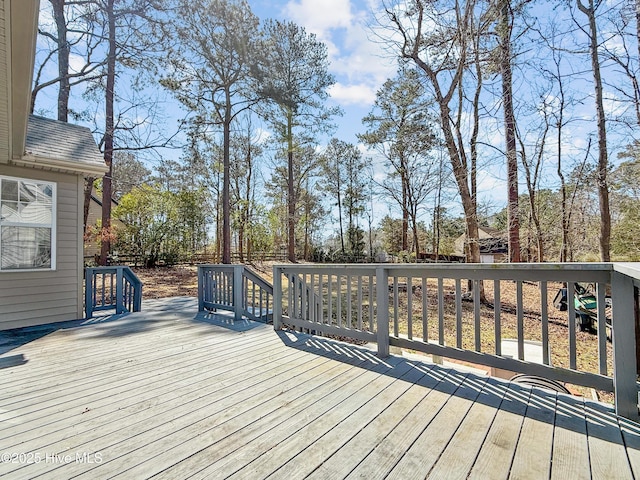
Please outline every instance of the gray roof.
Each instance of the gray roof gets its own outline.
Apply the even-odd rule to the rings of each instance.
[[[91,132],[88,128],[42,117],[30,115],[28,122],[27,135],[25,149],[25,156],[32,157],[39,157],[73,163],[82,164],[88,164],[93,166],[104,165],[103,155],[98,148]]]

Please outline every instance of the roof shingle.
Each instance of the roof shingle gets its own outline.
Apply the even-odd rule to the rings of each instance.
[[[88,164],[93,166],[104,165],[103,157],[97,146],[92,134],[88,128],[42,117],[30,115],[28,123],[25,151],[25,157],[37,157],[81,164]]]

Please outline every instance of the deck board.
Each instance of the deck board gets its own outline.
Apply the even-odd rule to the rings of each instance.
[[[504,393],[494,420],[488,432],[482,448],[479,453],[470,472],[469,478],[479,480],[488,478],[501,479],[508,479],[525,416],[529,390],[519,392],[508,388]]]
[[[462,422],[454,434],[446,448],[429,474],[429,478],[442,479],[467,478],[483,445],[486,437],[507,389],[503,382],[494,382],[488,379]]]
[[[272,326],[246,321],[234,322],[232,316],[198,314],[195,300],[181,298],[146,302],[141,313],[103,318],[85,324],[75,323],[26,336],[0,336],[0,453],[40,454],[39,463],[0,462],[0,477],[11,478],[201,478],[267,478],[366,479],[389,478],[634,478],[640,471],[640,426],[617,418],[608,405],[512,384],[470,372],[421,362],[412,357],[377,358],[371,349],[294,332],[274,332]]]
[[[569,478],[574,479],[586,479],[591,477],[586,422],[584,407],[584,403],[582,399],[558,395],[556,406],[556,416],[553,445],[551,479],[565,480]]]

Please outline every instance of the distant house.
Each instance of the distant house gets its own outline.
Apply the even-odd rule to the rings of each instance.
[[[489,227],[479,227],[479,235],[480,259],[481,263],[503,263],[508,261],[508,244],[505,233],[497,229]],[[454,251],[455,255],[465,256],[465,247],[467,240],[466,234],[463,234],[454,241]]]
[[[28,114],[32,81],[39,5],[38,0],[0,0],[0,72],[0,330],[81,318],[83,314],[83,185],[85,176],[101,176],[107,168],[89,129]]]

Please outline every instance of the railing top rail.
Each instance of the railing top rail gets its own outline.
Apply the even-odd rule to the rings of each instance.
[[[475,268],[486,270],[504,270],[508,271],[517,270],[539,270],[552,271],[556,270],[571,271],[613,271],[614,267],[621,266],[630,270],[634,268],[638,275],[640,275],[640,262],[636,263],[603,263],[574,262],[570,263],[450,263],[399,263],[395,264],[385,263],[374,263],[365,265],[345,263],[343,264],[325,264],[321,265],[313,264],[277,264],[273,266],[280,269],[334,269],[338,268],[343,269],[370,269],[383,268],[391,270],[400,269],[414,269],[418,270],[427,269],[438,269],[445,268],[449,270],[467,270]]]
[[[122,266],[99,266],[97,267],[86,267],[86,271],[91,273],[95,272],[110,273],[116,273],[120,270],[122,270],[126,267]]]
[[[200,264],[199,266],[198,264],[198,269],[208,269],[228,272],[232,272],[238,265],[230,264]]]
[[[104,274],[121,272],[126,278],[129,282],[135,285],[143,286],[142,282],[128,266],[100,266],[96,267],[88,267],[85,269],[89,276],[95,273],[106,273]]]
[[[141,287],[143,286],[143,282],[139,279],[131,269],[131,268],[127,266],[128,267],[124,267],[123,273],[127,280],[135,286],[139,286]]]
[[[619,262],[613,263],[613,270],[617,272],[628,276],[640,282],[640,262]]]
[[[244,270],[244,275],[250,279],[253,282],[271,294],[273,294],[273,286],[253,271],[245,267]]]
[[[344,275],[371,275],[378,268],[383,268],[392,276],[438,277],[458,279],[483,280],[517,280],[540,281],[579,281],[608,283],[615,264],[609,263],[531,263],[509,264],[442,264],[372,264],[365,266],[354,264],[309,265],[295,265],[287,264],[275,265],[274,269],[284,272],[299,273],[314,273]],[[640,279],[640,266],[638,272]]]

